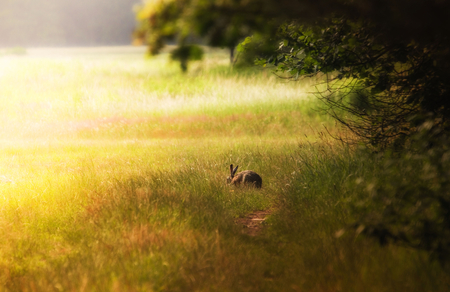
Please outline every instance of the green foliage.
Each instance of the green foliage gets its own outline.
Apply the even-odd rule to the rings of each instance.
[[[447,130],[450,106],[448,102],[450,91],[448,80],[450,77],[449,64],[446,53],[447,49],[438,43],[423,45],[390,41],[386,41],[373,25],[363,22],[351,22],[344,19],[334,19],[326,24],[310,27],[302,26],[292,23],[281,26],[278,33],[281,42],[279,48],[272,56],[260,60],[259,64],[273,64],[278,71],[288,74],[289,78],[297,79],[302,76],[326,75],[327,88],[319,93],[319,98],[324,102],[326,111],[360,137],[366,144],[376,148],[383,149],[393,144],[408,140],[416,131],[416,125],[424,122],[424,117],[431,114],[435,122]]]
[[[254,33],[251,37],[248,37],[242,42],[237,46],[238,55],[235,62],[237,67],[247,67],[255,65],[255,59],[262,58],[273,53],[278,47],[278,46],[274,41],[270,39],[270,36],[258,33]]]
[[[189,1],[184,0],[182,1],[147,1],[141,5],[137,11],[137,18],[139,21],[139,26],[134,34],[144,39],[148,47],[148,53],[151,55],[157,55],[165,45],[166,39],[172,39],[179,36],[180,41],[186,37],[186,36],[180,22],[176,22],[180,18],[186,5]]]
[[[190,0],[176,1],[171,0],[167,1],[146,1],[140,7],[137,12],[137,16],[140,22],[140,26],[137,31],[137,35],[142,36],[147,42],[149,49],[149,53],[153,55],[158,53],[163,47],[166,41],[177,38],[180,46],[185,46],[188,37],[197,37],[197,43],[202,41],[210,46],[230,49],[230,60],[233,64],[234,58],[234,50],[240,41],[251,34],[254,31],[264,32],[269,35],[276,30],[277,25],[268,20],[262,15],[255,13],[248,13],[248,10],[256,13],[255,9],[259,1],[216,1]]]
[[[172,51],[170,56],[172,60],[176,60],[180,62],[181,69],[183,72],[187,72],[188,66],[188,62],[191,61],[195,61],[202,60],[204,52],[202,48],[198,46],[194,45],[184,45],[176,48]]]
[[[380,165],[375,171],[364,177],[357,178],[353,188],[355,189],[354,210],[359,219],[355,227],[358,231],[376,238],[383,244],[393,242],[429,252],[433,258],[448,266],[450,262],[450,169],[450,153],[448,137],[447,133],[440,131],[433,126],[433,121],[431,120],[421,126],[413,141],[414,151],[407,151],[399,155],[392,155],[386,154],[376,163]]]

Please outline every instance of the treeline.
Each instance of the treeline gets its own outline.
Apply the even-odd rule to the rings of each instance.
[[[135,15],[133,11],[133,5],[140,2],[137,0],[47,0],[43,1],[29,0],[1,0],[0,5],[0,47],[6,47],[21,46],[25,47],[44,46],[117,45],[131,43],[131,36],[135,26]]]

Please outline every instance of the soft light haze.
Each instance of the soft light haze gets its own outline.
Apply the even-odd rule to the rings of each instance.
[[[133,12],[133,6],[141,1],[137,0],[11,0],[0,0],[0,47],[13,47],[76,46],[117,45],[131,44],[131,37],[135,24],[135,16]]]

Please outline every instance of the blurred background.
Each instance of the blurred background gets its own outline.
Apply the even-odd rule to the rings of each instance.
[[[131,43],[131,38],[135,25],[135,14],[132,8],[141,1],[137,0],[48,0],[0,0],[0,47],[37,47],[60,46],[91,46],[114,45],[126,45]]]

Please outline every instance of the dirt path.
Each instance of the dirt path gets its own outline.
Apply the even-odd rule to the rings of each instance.
[[[264,227],[265,218],[271,214],[271,210],[265,210],[263,211],[257,211],[247,214],[245,217],[236,219],[235,222],[238,225],[242,226],[242,230],[241,232],[250,236],[255,236],[259,235],[265,226]]]

